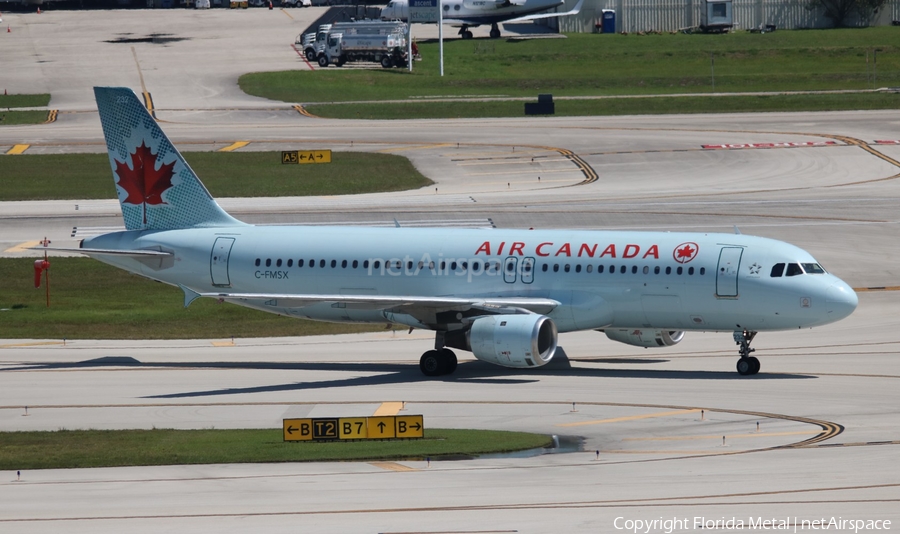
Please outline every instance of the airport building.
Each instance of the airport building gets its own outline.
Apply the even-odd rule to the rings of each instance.
[[[829,28],[835,25],[822,8],[810,8],[810,0],[586,0],[579,15],[547,20],[545,24],[550,25],[562,32],[598,32],[603,30],[603,19],[606,14],[607,27],[613,22],[616,33],[626,32],[630,33],[654,31],[670,32],[675,31],[698,30],[717,13],[731,18],[734,29],[747,30]],[[900,23],[900,0],[887,0],[884,6],[869,18],[862,17],[853,12],[844,22],[845,26],[860,27]],[[578,0],[565,0],[565,5],[558,8],[560,12],[568,11],[575,6]]]

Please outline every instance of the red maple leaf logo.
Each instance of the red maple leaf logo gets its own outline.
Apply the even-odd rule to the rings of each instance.
[[[675,261],[682,264],[689,262],[696,257],[699,248],[696,243],[683,243],[676,248],[673,254]]]
[[[147,224],[146,211],[146,205],[155,205],[166,204],[160,195],[173,186],[171,181],[174,175],[173,169],[175,162],[160,165],[160,169],[156,169],[157,155],[152,153],[150,148],[143,142],[131,155],[132,165],[131,169],[123,162],[116,161],[116,174],[119,178],[117,183],[128,195],[122,202],[133,205],[144,205],[143,223]]]

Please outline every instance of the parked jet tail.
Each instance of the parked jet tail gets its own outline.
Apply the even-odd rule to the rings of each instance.
[[[166,230],[188,228],[244,225],[224,211],[215,201],[182,156],[174,147],[133,91],[129,88],[95,87],[94,90],[117,192],[127,230]]]

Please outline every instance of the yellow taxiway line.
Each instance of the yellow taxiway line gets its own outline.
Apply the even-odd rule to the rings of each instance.
[[[16,144],[5,153],[8,155],[19,155],[24,153],[31,145],[25,144]]]
[[[231,152],[244,147],[250,144],[250,141],[237,141],[228,146],[222,148],[217,151],[219,152]]]
[[[621,417],[608,419],[558,424],[557,427],[571,427],[622,422],[652,418],[663,417],[693,413],[701,411],[700,409],[690,409],[686,410],[682,410],[662,412]]]
[[[382,416],[393,416],[398,414],[403,407],[403,402],[385,402],[374,412],[373,416],[377,417]]]
[[[26,252],[29,248],[35,247],[41,243],[41,241],[27,241],[15,246],[5,250],[4,253],[19,253]]]

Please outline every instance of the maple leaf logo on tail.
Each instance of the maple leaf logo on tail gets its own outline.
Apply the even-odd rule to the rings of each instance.
[[[147,206],[168,204],[162,199],[162,193],[174,186],[171,181],[174,176],[173,168],[176,163],[162,164],[156,169],[157,154],[153,154],[144,141],[131,155],[131,169],[126,163],[115,160],[116,166],[115,173],[118,177],[117,184],[127,193],[127,197],[121,202],[124,204],[139,205],[143,206],[143,224],[147,225]]]

